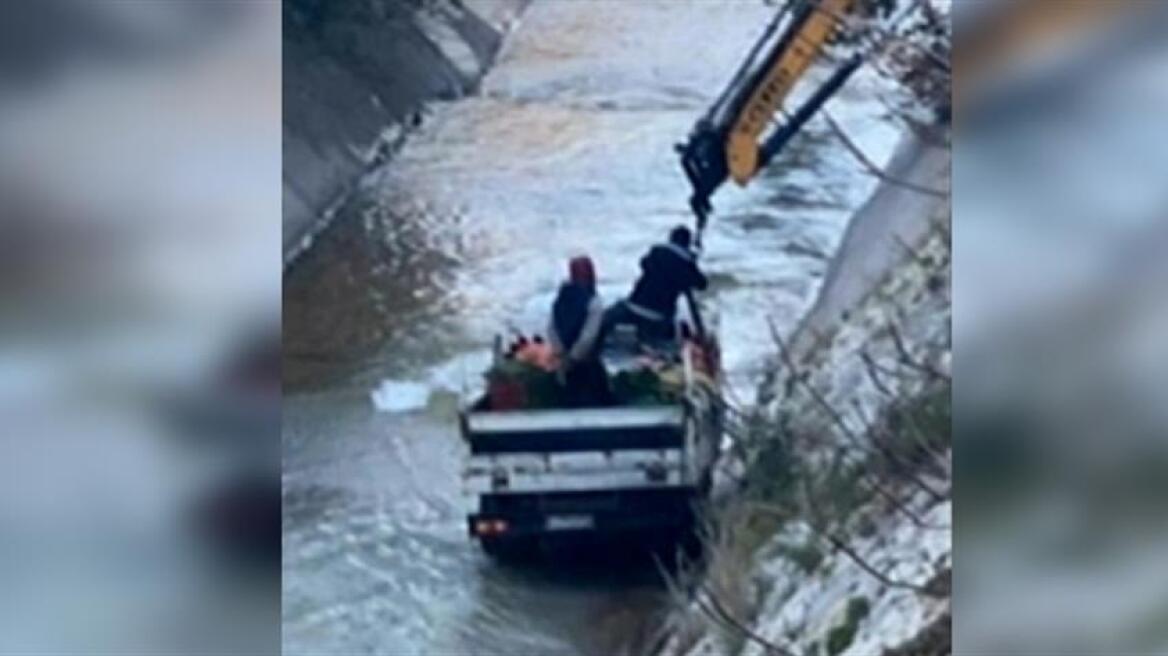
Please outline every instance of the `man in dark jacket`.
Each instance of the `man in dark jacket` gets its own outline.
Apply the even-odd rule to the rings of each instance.
[[[610,308],[606,315],[605,327],[609,328],[618,323],[633,323],[637,325],[639,334],[643,337],[659,339],[671,339],[675,337],[676,304],[679,297],[691,290],[705,290],[708,284],[707,278],[698,268],[695,255],[690,248],[692,236],[690,230],[684,226],[678,226],[671,231],[668,243],[655,245],[640,261],[642,274],[629,297]]]
[[[561,287],[554,302],[548,328],[549,343],[561,361],[561,374],[567,393],[567,402],[574,407],[608,405],[611,400],[607,375],[599,354],[599,339],[604,312],[603,303],[596,291],[596,276],[592,261],[586,255],[572,259],[569,263],[569,279]]]
[[[558,356],[568,365],[596,359],[598,350],[597,339],[601,326],[604,309],[602,300],[596,291],[595,269],[591,259],[583,255],[569,260],[569,279],[561,285],[554,302],[547,330],[550,344]]]

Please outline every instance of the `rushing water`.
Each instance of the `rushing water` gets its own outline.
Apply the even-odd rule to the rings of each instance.
[[[650,570],[540,572],[501,566],[484,557],[465,536],[465,514],[474,501],[463,495],[459,475],[463,449],[452,420],[456,395],[476,382],[494,334],[508,329],[539,330],[569,256],[588,252],[596,262],[602,295],[612,301],[629,290],[642,252],[677,223],[689,223],[688,189],[672,149],[720,90],[775,9],[747,2],[544,2],[530,7],[477,96],[432,108],[422,129],[385,169],[373,175],[285,279],[285,341],[284,646],[292,653],[396,653],[596,654],[635,649],[651,619],[665,608],[668,595]],[[770,346],[767,317],[787,329],[806,306],[851,211],[873,186],[822,125],[815,122],[750,190],[721,191],[701,262],[711,277],[728,372],[738,396],[746,395]],[[830,107],[875,159],[887,157],[896,130],[880,118],[884,106],[872,100],[875,80],[860,77]]]

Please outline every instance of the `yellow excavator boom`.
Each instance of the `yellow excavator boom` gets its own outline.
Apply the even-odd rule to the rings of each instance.
[[[841,27],[844,19],[857,9],[861,0],[790,0],[768,26],[719,99],[695,125],[686,143],[678,145],[682,166],[693,188],[689,203],[697,218],[699,238],[711,208],[710,197],[728,177],[745,186],[771,160],[829,97],[842,86],[863,61],[859,54],[853,55],[828,78],[790,117],[785,123],[762,138],[787,97]]]
[[[727,165],[730,175],[738,185],[744,185],[757,173],[759,166],[759,138],[780,108],[783,101],[797,82],[821,53],[824,45],[834,33],[840,18],[852,10],[854,0],[821,0],[811,10],[807,17],[776,57],[759,84],[750,95],[729,132],[726,145]]]

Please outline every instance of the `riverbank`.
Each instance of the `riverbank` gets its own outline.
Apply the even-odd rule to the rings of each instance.
[[[360,177],[400,148],[407,133],[424,122],[426,102],[455,99],[473,92],[501,49],[504,37],[513,27],[529,0],[373,0],[361,3],[330,3],[317,0],[288,0],[283,11],[283,255],[286,264],[311,244],[312,237],[327,225],[335,209],[354,188]]]

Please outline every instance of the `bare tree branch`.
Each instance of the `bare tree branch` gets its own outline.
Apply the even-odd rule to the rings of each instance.
[[[878,570],[868,562],[859,554],[838,537],[832,534],[824,532],[823,537],[827,540],[838,550],[846,555],[864,571],[878,580],[886,586],[891,587],[911,590],[920,594],[935,596],[926,586],[892,579]]]
[[[889,577],[870,564],[857,552],[845,543],[846,542],[826,528],[820,526],[822,519],[819,513],[815,509],[816,505],[810,495],[809,483],[805,481],[803,486],[804,496],[804,510],[809,519],[807,524],[813,532],[829,542],[834,548],[847,556],[864,571],[889,587],[907,589],[923,594],[929,594],[924,586],[893,579]]]
[[[917,249],[906,241],[898,234],[894,234],[892,238],[902,250],[903,250],[919,265],[923,268],[927,268],[933,265],[930,259],[920,254]]]
[[[951,75],[950,63],[930,50],[892,31],[874,23],[870,23],[867,27],[873,32],[883,36],[885,43],[893,41],[903,43],[917,50],[943,73],[947,75]],[[832,18],[836,25],[845,28],[851,27],[851,21],[845,16],[835,11],[823,6],[822,0],[814,0],[816,5],[815,10]],[[872,37],[868,37],[879,46],[881,42],[877,41]],[[858,36],[865,36],[862,31]]]
[[[927,522],[909,507],[907,503],[898,498],[895,494],[883,487],[874,476],[866,476],[861,479],[868,484],[870,488],[889,503],[894,510],[906,516],[916,527],[929,530],[950,530],[952,526],[935,524]]]
[[[821,111],[824,118],[834,134],[838,137],[845,147],[869,174],[884,182],[926,195],[941,198],[949,198],[949,192],[935,189],[893,177],[880,167],[876,165],[846,133],[825,107]]]
[[[933,500],[938,502],[947,498],[947,494],[935,489],[914,472],[912,466],[904,462],[902,458],[894,453],[891,449],[877,441],[873,440],[879,453],[884,457],[887,463],[895,469],[897,474],[903,477],[930,496]],[[885,431],[880,432],[885,435],[890,435]]]
[[[860,356],[865,365],[866,370],[870,379],[878,391],[884,395],[890,397],[896,397],[879,376],[876,364],[865,347],[861,352]]]
[[[868,439],[864,440],[852,431],[843,417],[825,397],[808,381],[802,377],[786,344],[779,334],[772,320],[768,317],[768,323],[774,340],[780,351],[780,356],[790,372],[791,377],[796,380],[829,415],[840,429],[847,440],[850,448],[869,457],[874,450],[892,462],[897,458],[887,448],[873,441],[870,429],[865,431]],[[946,497],[911,472],[911,468],[902,463],[898,468],[905,477],[935,500],[941,500]],[[924,528],[926,523],[910,511],[890,493],[886,493],[880,485],[873,480],[868,482],[897,509],[909,515],[911,521]],[[871,473],[864,469],[861,474],[861,478],[871,478]]]
[[[704,614],[719,623],[733,630],[763,647],[767,656],[794,656],[793,652],[788,649],[775,644],[756,633],[735,617],[727,610],[713,590],[707,585],[699,583],[700,591],[704,593],[705,603],[702,594],[695,596],[695,602]]]
[[[908,422],[910,435],[913,435],[915,441],[930,454],[939,468],[947,472],[951,468],[947,466],[941,466],[940,463],[948,463],[950,459],[949,455],[945,452],[939,451],[933,447],[929,439],[929,434],[918,423],[913,413],[909,412],[903,414],[903,418]]]
[[[889,322],[888,327],[889,333],[900,356],[901,362],[912,368],[922,372],[936,379],[950,381],[952,377],[924,363],[918,361],[909,353],[905,344],[894,322]]]
[[[768,316],[768,323],[774,340],[780,351],[780,356],[794,378],[828,414],[840,429],[852,448],[862,453],[870,453],[870,449],[879,453],[891,462],[901,465],[897,468],[908,479],[936,500],[946,498],[913,473],[909,467],[899,462],[898,457],[885,446],[872,439],[872,432],[868,426],[864,433],[869,437],[865,441],[851,429],[842,415],[811,383],[802,377],[785,342],[779,334],[772,320]]]
[[[858,444],[858,437],[847,424],[842,416],[810,382],[802,379],[800,370],[796,365],[790,352],[785,342],[779,333],[772,318],[768,317],[767,319],[773,341],[775,342],[780,352],[780,356],[790,372],[792,377],[798,382],[829,415],[833,421],[840,429],[853,443]]]
[[[878,426],[875,421],[868,421],[857,399],[852,399],[854,408],[866,426],[865,433],[869,437],[868,441],[875,449],[889,467],[895,470],[895,474],[905,478],[932,497],[936,501],[944,500],[945,495],[935,489],[922,478],[916,474],[914,463],[908,461],[894,450],[890,445],[896,438],[890,431]]]

